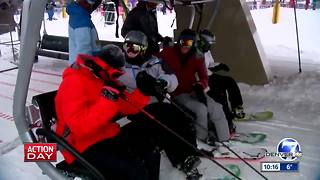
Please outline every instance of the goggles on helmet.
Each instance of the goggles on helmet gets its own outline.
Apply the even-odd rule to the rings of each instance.
[[[205,41],[207,43],[211,45],[215,43],[215,37],[213,36],[211,36],[203,34],[201,36],[200,34],[200,39],[201,41]]]
[[[135,54],[141,52],[145,50],[145,48],[143,48],[143,46],[137,44],[125,42],[123,46],[123,48],[127,53],[131,53],[130,52]]]
[[[193,46],[194,42],[193,40],[189,39],[181,39],[179,42],[180,46],[191,47]]]
[[[86,0],[87,3],[91,5],[94,5],[96,2],[96,0]]]

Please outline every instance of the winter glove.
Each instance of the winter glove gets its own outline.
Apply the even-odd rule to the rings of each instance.
[[[142,71],[137,74],[136,79],[137,88],[145,95],[148,96],[162,96],[162,94],[166,92],[165,87],[167,86],[167,82],[165,80],[161,79],[157,79],[148,74],[146,71]]]
[[[120,82],[116,79],[111,79],[109,80],[104,82],[104,85],[107,86],[111,87],[119,91],[120,94],[122,94],[125,89],[126,91],[126,86]]]
[[[172,39],[173,38],[171,38],[167,36],[166,35],[163,39],[162,44],[163,47],[168,47],[169,45],[169,47],[174,45],[174,43]]]
[[[102,90],[101,91],[101,95],[105,98],[112,101],[117,101],[120,95],[120,91],[112,87],[108,86],[103,86]]]
[[[159,34],[157,34],[156,38],[156,42],[162,42],[163,41],[163,37]]]
[[[201,83],[197,82],[199,83],[195,83],[193,87],[195,93],[197,98],[200,102],[205,104],[206,105],[207,105],[207,101],[204,91],[204,89]]]
[[[217,72],[221,70],[228,72],[229,72],[230,69],[229,68],[226,64],[221,63],[213,67],[209,67],[208,69],[212,72]]]
[[[164,96],[166,95],[167,91],[166,86],[167,88],[168,82],[165,80],[161,79],[157,79],[156,82],[155,87],[154,85],[155,91],[155,95],[154,95],[160,103],[161,102],[163,101],[165,97]]]

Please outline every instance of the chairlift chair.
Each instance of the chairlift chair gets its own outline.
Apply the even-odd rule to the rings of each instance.
[[[104,24],[111,25],[115,23],[116,6],[114,2],[105,2],[104,4],[103,2],[104,18]]]
[[[47,143],[57,143],[58,150],[64,149],[71,153],[81,165],[71,165],[67,164],[64,160],[58,163],[55,167],[63,174],[70,178],[80,177],[83,179],[96,179],[100,180],[104,179],[103,175],[88,162],[72,147],[62,138],[55,133],[54,129],[56,122],[55,102],[55,98],[57,91],[49,92],[37,95],[32,98],[32,104],[26,108],[28,113],[28,122],[31,132],[34,136],[34,142]]]

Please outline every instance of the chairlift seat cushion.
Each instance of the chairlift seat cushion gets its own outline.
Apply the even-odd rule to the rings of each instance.
[[[68,37],[56,36],[52,35],[44,34],[42,38],[41,45],[41,49],[44,49],[56,51],[68,53],[69,52],[68,43]]]

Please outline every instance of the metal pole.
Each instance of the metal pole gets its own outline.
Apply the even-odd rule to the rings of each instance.
[[[208,24],[207,27],[207,29],[210,29],[214,21],[216,16],[217,16],[220,5],[220,0],[216,0],[214,1],[213,2],[213,14],[212,14]]]
[[[10,38],[12,51],[14,63],[16,62],[16,60],[14,52],[14,47],[13,42],[12,33],[10,30]],[[9,30],[10,28],[10,26],[12,25],[8,24]]]
[[[297,44],[298,52],[299,68],[299,73],[303,72],[302,71],[301,68],[301,64],[300,49],[299,40],[298,27],[297,23],[296,8],[296,2],[297,1],[293,0],[294,1],[293,5],[294,4],[293,8],[294,7],[295,25],[296,27],[296,34]]]

